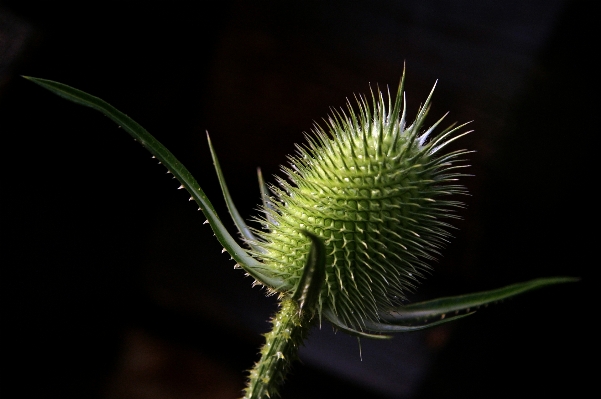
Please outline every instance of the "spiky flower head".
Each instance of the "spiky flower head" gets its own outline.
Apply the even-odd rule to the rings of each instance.
[[[282,167],[288,179],[278,178],[279,187],[270,186],[273,195],[261,221],[268,229],[259,232],[254,254],[274,275],[278,275],[294,287],[298,284],[312,242],[302,231],[307,231],[322,239],[326,248],[326,269],[325,282],[318,298],[318,311],[327,310],[348,326],[362,330],[366,321],[380,321],[380,315],[401,302],[430,267],[429,263],[448,238],[450,225],[443,220],[457,217],[454,210],[462,204],[449,196],[467,193],[456,181],[462,174],[457,169],[465,166],[461,157],[468,151],[462,150],[441,154],[441,149],[463,134],[456,133],[463,126],[452,126],[437,134],[432,133],[442,120],[423,130],[423,123],[429,108],[432,93],[420,108],[414,122],[406,123],[406,107],[402,80],[394,102],[388,92],[386,101],[379,89],[374,92],[370,101],[364,97],[357,98],[357,111],[349,103],[347,110],[336,111],[326,122],[326,128],[315,125],[304,146],[297,146],[297,155],[290,157],[290,167]]]

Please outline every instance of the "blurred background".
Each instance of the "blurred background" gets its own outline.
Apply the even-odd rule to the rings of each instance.
[[[205,129],[210,133],[235,202],[247,220],[258,212],[257,166],[271,182],[306,131],[356,94],[367,93],[371,86],[396,88],[406,62],[409,114],[413,116],[438,78],[429,122],[449,111],[446,123],[470,121],[475,132],[460,140],[456,147],[472,149],[470,177],[463,181],[471,193],[452,241],[412,300],[485,290],[538,277],[565,275],[583,277],[581,282],[530,293],[480,311],[466,319],[423,332],[399,335],[389,342],[361,341],[362,360],[356,338],[337,333],[325,322],[313,331],[281,394],[284,399],[346,397],[419,399],[436,398],[501,398],[532,395],[583,397],[585,380],[583,363],[594,344],[587,336],[590,271],[599,261],[590,249],[594,235],[592,159],[593,115],[592,13],[587,1],[454,1],[226,1],[207,3],[121,1],[114,2],[0,1],[0,131],[2,139],[2,327],[3,397],[122,398],[239,398],[247,369],[251,367],[277,304],[234,267],[187,196],[146,151],[103,115],[63,100],[19,77],[27,75],[60,81],[103,98],[147,128],[191,170],[225,221],[226,213],[206,142]]]

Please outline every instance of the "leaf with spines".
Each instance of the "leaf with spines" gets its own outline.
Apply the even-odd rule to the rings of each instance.
[[[48,80],[23,76],[27,79],[72,102],[89,107],[101,112],[115,122],[142,145],[172,173],[195,200],[206,217],[218,240],[238,264],[251,276],[256,280],[267,287],[280,290],[285,289],[290,289],[286,281],[271,273],[259,262],[247,253],[233,238],[229,233],[218,216],[213,206],[197,182],[184,165],[179,162],[171,152],[135,121],[103,100],[99,98],[64,84]]]
[[[473,293],[450,297],[446,297],[422,302],[414,303],[399,307],[386,314],[380,315],[382,321],[381,325],[402,325],[410,323],[423,323],[430,320],[438,320],[443,319],[447,316],[453,316],[461,313],[472,312],[482,307],[537,289],[548,286],[579,281],[579,278],[569,277],[550,277],[546,278],[541,278],[515,284],[487,291]],[[379,331],[384,332],[389,330],[372,328],[371,331]]]

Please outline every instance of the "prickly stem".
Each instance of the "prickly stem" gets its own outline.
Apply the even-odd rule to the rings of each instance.
[[[283,299],[280,308],[272,320],[273,329],[265,335],[266,341],[260,352],[261,358],[250,371],[249,378],[243,399],[263,399],[276,397],[279,389],[283,382],[292,362],[296,360],[299,346],[307,336],[311,324],[309,318],[310,312],[299,313],[299,307],[296,301],[289,299]]]

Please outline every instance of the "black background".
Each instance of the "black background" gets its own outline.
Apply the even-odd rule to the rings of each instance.
[[[418,293],[425,298],[484,290],[537,277],[565,275],[582,277],[580,283],[548,288],[498,305],[421,337],[431,360],[423,377],[399,398],[561,396],[580,397],[585,390],[584,362],[592,357],[593,341],[588,338],[590,271],[599,262],[591,249],[596,217],[593,168],[593,110],[592,15],[586,2],[567,1],[497,2],[394,2],[381,0],[368,2],[313,2],[284,6],[277,2],[225,1],[208,5],[125,1],[113,4],[17,1],[0,3],[0,131],[2,135],[2,321],[3,397],[55,396],[108,398],[235,397],[243,385],[243,370],[251,366],[275,303],[232,266],[188,198],[140,146],[99,113],[71,104],[20,78],[19,74],[57,80],[101,97],[134,118],[168,147],[195,175],[221,215],[226,215],[203,132],[209,131],[240,212],[249,219],[258,204],[256,166],[270,178],[313,124],[356,93],[368,93],[370,83],[395,89],[406,61],[409,110],[412,116],[439,77],[430,121],[450,110],[449,122],[474,120],[470,126],[476,131],[457,144],[475,151],[466,185],[471,193],[454,239]],[[282,397],[380,397],[373,386],[358,385],[307,362],[296,365]]]

